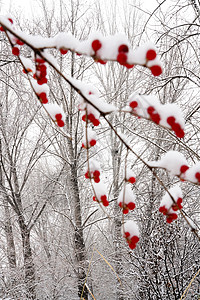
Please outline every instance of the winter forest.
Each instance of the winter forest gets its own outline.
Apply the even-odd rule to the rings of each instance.
[[[0,9],[0,235],[0,299],[49,299],[62,300],[66,299],[105,300],[167,300],[200,299],[200,126],[200,4],[199,0],[155,0],[152,6],[144,6],[145,1],[105,1],[61,0],[55,1],[37,0],[32,2],[35,8],[32,15],[27,14],[11,5],[6,13]]]

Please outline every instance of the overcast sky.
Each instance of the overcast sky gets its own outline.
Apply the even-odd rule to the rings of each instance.
[[[0,0],[1,5],[1,9],[0,10],[1,14],[4,14],[8,12],[10,7],[13,9],[15,8],[17,11],[30,16],[33,14],[35,14],[37,11],[37,4],[38,0]],[[141,0],[142,6],[142,7],[144,10],[153,11],[153,9],[155,9],[158,4],[156,0]],[[46,0],[44,1],[50,5],[52,2],[52,0]],[[132,1],[133,5],[135,1]],[[56,3],[54,0],[54,4]],[[126,1],[128,0],[123,0]],[[64,0],[66,1],[68,0]],[[118,0],[120,1],[122,0]]]

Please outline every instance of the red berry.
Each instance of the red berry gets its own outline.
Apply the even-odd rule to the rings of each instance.
[[[130,64],[126,63],[125,66],[127,69],[130,69],[134,67],[134,64]]]
[[[97,60],[95,61],[101,64],[104,65],[107,63],[107,62],[103,60],[99,59]]]
[[[35,61],[40,64],[46,63],[45,62],[45,60],[41,58],[36,58],[36,60]]]
[[[94,181],[95,183],[99,183],[100,182],[100,178],[98,177],[94,177]]]
[[[156,124],[160,124],[159,123],[161,119],[159,114],[157,113],[153,114],[151,116],[152,121],[156,123]]]
[[[82,118],[83,121],[86,122],[86,115],[83,115]]]
[[[90,144],[90,146],[94,146],[96,144],[96,140],[94,139],[93,139],[89,142]]]
[[[181,204],[183,199],[179,197],[177,200],[177,205],[179,209],[182,209],[183,207]]]
[[[93,197],[93,201],[97,201],[96,197],[94,195]]]
[[[123,206],[122,202],[119,203],[120,208],[124,207]]]
[[[167,123],[171,126],[173,126],[175,122],[175,117],[171,116],[167,118]]]
[[[59,121],[62,119],[62,115],[63,114],[59,113],[55,115],[56,120]]]
[[[136,244],[131,242],[129,244],[130,249],[132,249],[132,250],[136,248]]]
[[[198,171],[195,175],[195,177],[198,181],[200,184],[200,173]]]
[[[101,195],[101,200],[102,202],[107,201],[107,197],[108,196],[104,195],[102,197]]]
[[[88,170],[85,174],[85,178],[87,179],[91,178],[90,173]]]
[[[47,98],[46,93],[43,92],[38,95],[40,99],[42,104],[44,104],[48,103],[48,99]]]
[[[11,24],[13,24],[13,20],[10,18],[7,19],[9,20]]]
[[[117,61],[122,65],[125,65],[127,61],[127,56],[124,52],[120,52],[117,57]]]
[[[63,55],[67,54],[68,50],[61,48],[60,51],[61,54]]]
[[[94,115],[90,113],[91,114],[88,114],[87,118],[88,116],[88,120],[90,120],[93,124],[93,122],[95,119]]]
[[[42,79],[38,79],[37,82],[39,85],[43,85],[43,84],[47,83],[47,79],[45,78],[40,78]]]
[[[133,183],[131,184],[135,183],[136,180],[135,177],[130,177],[128,180],[128,182]]]
[[[127,238],[131,235],[130,234],[129,232],[124,232],[124,237]]]
[[[167,210],[165,206],[163,206],[159,208],[159,212],[163,213],[165,216],[167,214]]]
[[[186,165],[182,165],[180,168],[180,173],[184,173],[190,168]]]
[[[0,26],[0,31],[4,32],[4,30],[2,26]]]
[[[94,40],[92,43],[92,48],[95,52],[99,50],[102,46],[101,42],[97,39],[98,40]]]
[[[63,127],[65,124],[63,120],[59,120],[58,119],[57,124],[59,127]]]
[[[152,114],[155,110],[156,109],[152,106],[149,106],[147,109],[148,114],[151,115],[152,115]]]
[[[100,176],[100,172],[97,170],[96,169],[93,173],[94,177],[99,177]]]
[[[139,237],[138,236],[134,236],[131,238],[131,242],[136,244],[137,243],[139,242]]]
[[[123,208],[123,214],[128,214],[129,210],[128,208]]]
[[[175,132],[175,133],[178,138],[183,138],[185,134],[183,130],[181,129]]]
[[[168,215],[166,219],[167,223],[171,223],[172,221],[177,219],[178,218],[177,214],[173,213],[172,213]]]
[[[133,109],[135,109],[138,105],[137,101],[133,101],[129,103],[129,106]]]
[[[16,42],[16,44],[20,45],[24,45],[24,44],[21,40],[17,39]]]
[[[134,210],[135,208],[135,203],[131,202],[130,201],[127,205],[127,206],[129,209],[130,210]]]
[[[150,69],[152,73],[154,76],[158,76],[162,74],[162,70],[161,66],[157,65],[153,65],[155,66],[150,67]]]
[[[20,52],[19,48],[17,47],[13,47],[12,50],[12,54],[16,56],[19,56]]]
[[[109,204],[109,203],[106,199],[106,201],[102,201],[103,204],[106,208]]]
[[[154,60],[156,57],[156,51],[152,49],[151,49],[147,51],[146,55],[146,59],[149,60]]]
[[[124,52],[125,53],[129,51],[129,49],[127,45],[123,44],[119,46],[118,50],[119,54],[120,52]]]
[[[93,123],[94,126],[98,126],[100,123],[100,122],[98,119],[94,119],[92,123]]]

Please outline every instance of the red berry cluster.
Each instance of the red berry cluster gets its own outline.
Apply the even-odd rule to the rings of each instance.
[[[139,241],[139,237],[135,235],[131,237],[130,233],[129,232],[125,232],[124,235],[125,238],[130,248],[131,250],[132,248],[132,250],[136,248],[136,245]]]
[[[90,149],[88,148],[92,147],[96,145],[96,140],[95,139],[91,139],[89,142],[89,145],[84,145],[86,144],[82,143],[82,147],[86,149]]]
[[[128,57],[126,53],[130,52],[129,51],[129,49],[127,45],[123,44],[119,46],[118,50],[117,61],[122,65],[128,68],[129,69],[134,67],[133,63],[132,65],[131,65],[127,63],[127,61]]]
[[[153,106],[149,106],[147,109],[147,111],[152,121],[156,123],[157,124],[159,124],[161,119],[160,116]]]
[[[170,116],[167,118],[167,122],[171,127],[171,128],[175,133],[177,137],[182,138],[184,137],[184,132],[179,123],[175,121],[177,120],[175,118],[174,116]]]
[[[37,83],[40,85],[46,84],[47,82],[47,77],[46,79],[47,72],[47,68],[44,60],[40,58],[36,58],[36,73],[34,77],[37,79]]]
[[[100,171],[98,170],[93,171],[93,172],[88,170],[85,174],[85,178],[88,179],[93,179],[95,183],[99,183],[100,181]]]
[[[39,100],[40,100],[42,104],[47,104],[48,103],[48,99],[46,94],[47,93],[43,92],[39,94],[37,94],[39,98]]]
[[[59,113],[55,115],[55,117],[57,124],[59,127],[63,127],[65,124],[63,120],[62,121],[62,117],[63,117],[61,113]]]
[[[84,114],[82,117],[82,119],[85,123],[86,121],[86,120],[90,122],[95,126],[98,126],[100,124],[99,120],[95,118],[94,114],[90,113],[88,115]]]
[[[162,214],[166,216],[166,221],[167,223],[171,223],[172,221],[177,219],[178,217],[176,213],[173,213],[176,211],[183,208],[181,204],[182,203],[182,199],[183,198],[179,197],[176,202],[176,203],[177,204],[173,203],[170,208],[167,209],[165,205],[161,206],[159,209],[159,210]]]
[[[129,210],[134,210],[135,208],[135,203],[134,202],[130,202],[126,204],[127,203],[119,202],[119,204],[120,208],[124,209],[122,210],[123,214],[128,214]]]
[[[102,44],[98,39],[97,39],[93,41],[91,45],[93,50],[94,50],[95,54],[95,62],[97,62],[101,64],[105,65],[107,62],[97,57],[97,52],[100,48],[101,50]]]
[[[109,203],[107,199],[107,196],[106,195],[102,195],[100,198],[100,200],[98,200],[94,195],[93,197],[93,201],[97,201],[98,203],[102,203],[105,207],[109,205]]]

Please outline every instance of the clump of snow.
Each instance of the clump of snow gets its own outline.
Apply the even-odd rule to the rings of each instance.
[[[179,185],[176,185],[169,189],[169,192],[174,199],[176,202],[178,198],[183,198],[183,197],[182,191]],[[160,207],[165,206],[166,209],[169,210],[170,210],[174,202],[173,201],[169,194],[166,192],[161,201],[160,206]]]
[[[120,201],[122,203],[127,204],[131,202],[135,203],[136,196],[133,192],[131,188],[132,187],[128,185],[126,184],[125,184],[119,195],[117,201],[119,205]]]
[[[172,175],[180,175],[181,171],[181,167],[184,165],[188,165],[187,161],[183,154],[177,151],[168,151],[167,153],[163,154],[160,160],[158,161],[149,161],[148,164],[153,167],[157,167],[166,169]]]
[[[125,222],[122,226],[122,235],[127,232],[130,233],[130,237],[137,236],[138,238],[140,234],[139,233],[139,229],[137,224],[133,220],[129,220]]]

